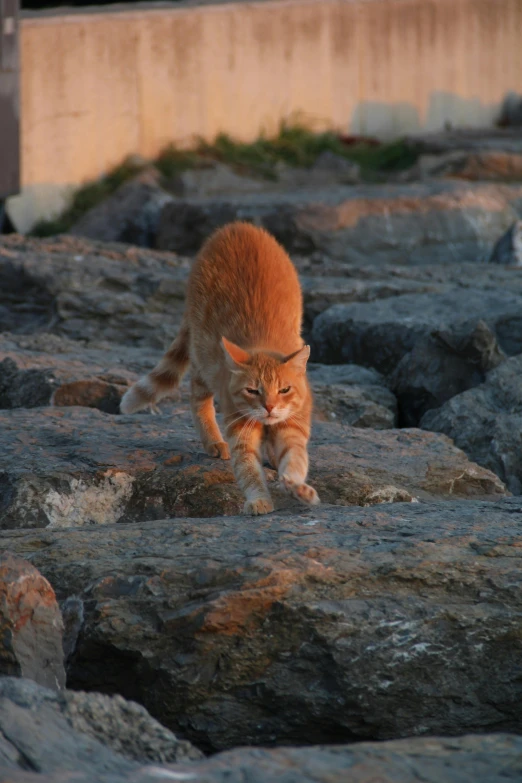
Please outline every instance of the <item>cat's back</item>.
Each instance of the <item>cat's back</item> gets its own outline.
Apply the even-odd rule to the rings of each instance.
[[[281,278],[286,276],[286,287],[299,286],[296,270],[286,252],[266,230],[244,222],[233,222],[217,230],[204,244],[194,265],[191,277],[196,278],[203,278],[203,282],[220,282],[228,289],[230,284],[238,284],[238,274],[243,286],[262,286],[266,284],[276,285]]]
[[[197,319],[203,327],[222,332],[225,325],[230,325],[228,333],[231,340],[247,339],[250,344],[266,336],[286,332],[292,345],[300,332],[302,312],[302,296],[297,272],[286,252],[267,231],[248,223],[234,222],[216,231],[203,246],[195,262],[190,276],[187,297],[187,302],[191,318]]]

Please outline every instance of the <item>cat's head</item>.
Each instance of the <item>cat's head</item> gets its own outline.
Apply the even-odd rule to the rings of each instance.
[[[287,357],[261,352],[247,352],[223,337],[222,342],[226,363],[230,371],[229,380],[229,392],[238,414],[243,414],[246,421],[250,416],[266,425],[271,425],[283,422],[300,410],[309,393],[306,377],[306,364],[311,350],[307,345]]]

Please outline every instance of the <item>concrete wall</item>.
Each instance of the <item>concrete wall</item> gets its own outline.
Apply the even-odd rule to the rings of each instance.
[[[24,18],[21,29],[22,195],[9,202],[10,213],[20,230],[26,230],[37,217],[48,216],[61,207],[71,187],[99,176],[132,152],[154,157],[169,141],[187,144],[197,135],[212,140],[221,130],[243,140],[251,140],[261,132],[275,133],[281,121],[301,114],[317,127],[390,137],[409,131],[441,128],[445,123],[477,125],[490,124],[506,91],[522,88],[522,0],[274,0],[184,7],[141,8],[118,7]]]

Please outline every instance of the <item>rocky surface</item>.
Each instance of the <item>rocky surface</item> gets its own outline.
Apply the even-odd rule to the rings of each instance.
[[[465,323],[449,330],[435,330],[427,337],[419,339],[414,345],[413,350],[402,358],[389,377],[390,387],[397,396],[401,426],[417,426],[424,413],[430,409],[437,408],[452,397],[483,382],[487,373],[505,360],[505,356],[499,347],[495,336],[483,321]]]
[[[366,427],[378,429],[392,429],[397,423],[397,401],[395,396],[387,387],[382,376],[376,371],[356,365],[324,365],[309,363],[307,370],[314,398],[314,419],[320,421],[333,421],[357,427]]]
[[[344,783],[349,779],[350,783],[419,783],[429,778],[430,783],[512,783],[520,779],[521,771],[520,757],[521,739],[515,735],[496,734],[489,736],[467,736],[459,739],[439,738],[421,738],[375,743],[361,743],[354,745],[271,749],[243,748],[218,754],[203,762],[170,766],[147,766],[124,773],[102,774],[97,769],[96,780],[100,783],[147,783],[164,780],[193,781],[200,783],[271,783],[275,780],[283,780],[287,783]],[[43,774],[14,770],[4,771],[1,778],[4,783],[92,783],[91,772],[69,771],[62,766],[57,771],[46,770]]]
[[[405,172],[399,177],[400,181],[411,181],[422,180],[437,177],[453,177],[473,181],[483,181],[520,182],[522,178],[522,144],[519,153],[492,150],[486,151],[471,152],[464,150],[456,150],[443,154],[421,155],[415,166]]]
[[[489,258],[489,263],[492,263],[522,267],[522,221],[518,219],[496,243]]]
[[[98,780],[102,774],[125,776],[139,769],[140,764],[151,762],[177,762],[200,759],[202,754],[188,742],[178,740],[175,735],[152,718],[142,706],[118,697],[67,691],[58,694],[29,680],[0,677],[0,773],[2,780],[10,780],[10,773],[5,770],[27,769],[45,773],[75,772],[91,775],[90,780]]]
[[[369,508],[321,507],[265,516],[253,523],[243,517],[173,520],[59,530],[0,532],[0,544],[29,559],[51,581],[61,601],[73,595],[84,602],[85,619],[69,667],[69,684],[76,688],[118,692],[141,703],[165,725],[207,749],[242,744],[337,742],[423,734],[521,730],[520,640],[522,633],[520,546],[522,514],[519,497],[495,502],[466,501],[383,505]]]
[[[520,379],[522,371],[522,356],[517,356],[508,360],[489,374],[485,383],[451,398],[439,409],[427,412],[421,420],[421,426],[427,429],[446,433],[476,461],[492,470],[506,482],[512,492],[522,495],[522,453],[520,447],[520,434],[522,427],[522,389]]]
[[[47,580],[28,561],[4,551],[0,556],[0,674],[27,677],[47,687],[57,689],[65,687],[64,653],[62,647],[62,618],[53,589]]]
[[[115,192],[100,204],[92,208],[73,226],[70,233],[79,236],[107,242],[124,242],[139,246],[151,247],[154,241],[161,211],[165,205],[173,201],[173,197],[160,186],[158,173],[152,169],[147,169],[129,181],[120,186]]]
[[[104,244],[67,236],[45,240],[37,240],[14,235],[1,238],[0,246],[0,288],[2,295],[0,310],[0,330],[21,333],[51,331],[71,339],[87,342],[106,341],[131,345],[152,346],[160,350],[171,340],[177,329],[183,312],[185,285],[190,261],[168,253],[157,253],[131,246]]]
[[[68,685],[136,699],[169,729],[155,723],[141,707],[107,695],[41,691],[37,685],[0,679],[0,771],[6,781],[130,780],[273,781],[399,780],[496,781],[520,778],[520,741],[497,732],[522,732],[520,713],[520,567],[522,508],[519,502],[522,491],[518,379],[522,357],[522,282],[516,253],[522,205],[522,178],[520,136],[507,129],[489,133],[449,132],[410,142],[424,153],[416,166],[381,183],[361,184],[359,168],[327,152],[308,171],[278,165],[275,182],[247,177],[219,162],[166,180],[147,169],[72,229],[93,239],[70,235],[45,240],[0,236],[0,544],[42,570],[42,578],[24,562],[21,582],[10,564],[1,583],[4,670],[41,679],[51,657],[44,645],[22,641],[41,622],[40,601],[55,612],[47,579],[61,602]],[[192,255],[213,228],[237,216],[266,226],[289,248],[300,275],[304,300],[304,335],[314,351],[308,371],[316,402],[309,475],[324,505],[303,509],[280,492],[275,471],[265,469],[277,511],[255,522],[237,515],[243,503],[228,464],[205,456],[190,421],[186,381],[177,399],[164,402],[159,415],[116,416],[121,392],[155,364],[179,327]],[[418,739],[376,745],[267,749],[241,748],[204,761],[169,732],[172,728],[209,751],[241,745],[333,743],[431,734],[496,733],[456,740]],[[50,592],[31,587],[39,577]],[[24,643],[32,666],[21,662]],[[420,421],[423,429],[397,429]],[[9,589],[23,583],[23,597]]]
[[[350,263],[362,263],[369,259],[374,263],[403,263],[424,265],[445,262],[483,260],[496,240],[522,212],[522,185],[464,184],[453,182],[433,182],[424,184],[396,185],[370,185],[342,188],[302,190],[286,193],[257,194],[181,200],[166,205],[161,213],[156,242],[157,248],[193,254],[212,231],[231,220],[244,219],[264,226],[293,253],[309,253],[319,249],[332,257]]]
[[[352,362],[373,367],[384,373],[392,372],[403,357],[413,349],[417,342],[430,336],[433,331],[449,331],[460,330],[465,322],[483,320],[496,337],[501,349],[510,355],[522,352],[522,293],[501,288],[484,289],[469,286],[464,289],[447,289],[444,293],[409,294],[383,299],[369,303],[355,303],[332,306],[315,319],[311,336],[312,354],[316,361],[330,363]]]
[[[63,527],[156,519],[168,516],[188,517],[238,514],[244,501],[227,462],[206,456],[190,421],[187,403],[181,402],[162,415],[113,416],[83,408],[0,411],[0,431],[4,439],[0,461],[0,528]],[[367,505],[384,502],[457,496],[501,496],[507,491],[495,475],[473,463],[445,437],[417,430],[362,430],[335,423],[316,423],[310,446],[310,478],[325,503]],[[297,508],[297,504],[279,489],[276,471],[266,468],[267,477],[278,508]]]
[[[405,141],[417,150],[432,154],[442,154],[453,151],[474,151],[479,152],[498,151],[522,154],[522,140],[519,129],[515,127],[506,127],[504,128],[457,128],[443,131],[413,135],[409,135]]]

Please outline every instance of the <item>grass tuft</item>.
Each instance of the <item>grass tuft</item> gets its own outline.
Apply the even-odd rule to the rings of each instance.
[[[283,163],[292,167],[311,168],[321,153],[328,151],[359,164],[363,178],[374,181],[390,173],[408,168],[417,161],[418,152],[402,140],[382,144],[376,141],[341,136],[333,132],[315,133],[298,124],[289,125],[283,124],[278,135],[273,138],[260,137],[252,143],[244,143],[236,141],[226,134],[220,134],[212,144],[200,140],[192,150],[182,150],[170,144],[152,163],[163,177],[165,186],[169,188],[169,181],[184,171],[218,162],[226,163],[242,174],[277,180],[277,165]],[[120,185],[137,174],[146,165],[129,158],[103,177],[78,189],[74,194],[70,206],[54,220],[41,221],[34,226],[31,235],[43,237],[66,232],[90,209],[112,194]]]

